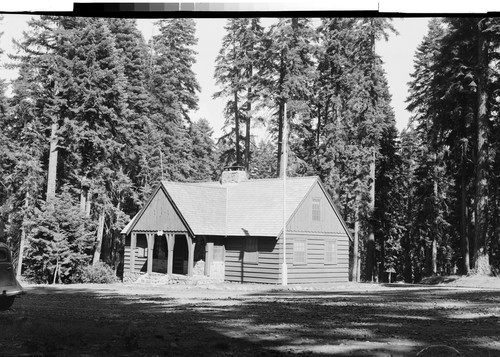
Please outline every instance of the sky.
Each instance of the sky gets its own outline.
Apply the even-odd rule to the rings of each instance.
[[[435,16],[444,13],[468,13],[500,10],[500,3],[496,0],[485,0],[444,2],[432,0],[420,0],[416,3],[398,0],[358,0],[346,3],[345,0],[311,0],[290,2],[286,0],[254,0],[250,1],[228,0],[204,0],[203,4],[225,4],[224,10],[230,9],[230,4],[240,10],[249,8],[257,11],[306,9],[313,10],[374,10],[404,14],[431,13]],[[401,131],[407,126],[410,114],[406,109],[405,101],[408,96],[408,88],[407,84],[410,80],[410,74],[413,70],[413,60],[416,49],[427,32],[428,17],[409,17],[401,18],[393,17],[393,24],[400,35],[392,34],[387,42],[378,42],[375,49],[382,58],[391,95],[397,128]],[[224,32],[225,18],[196,18],[198,44],[195,49],[198,53],[197,61],[193,68],[201,88],[199,95],[199,110],[191,114],[192,119],[206,118],[211,124],[216,138],[221,135],[224,122],[223,114],[224,100],[211,98],[218,89],[213,76],[215,60],[219,50]],[[72,11],[73,2],[66,0],[53,0],[49,2],[33,0],[4,1],[0,6],[0,11]],[[11,38],[20,39],[30,15],[16,15],[5,13],[0,29],[4,34],[0,40],[0,47],[6,51],[0,63],[6,63],[6,53],[12,53]],[[138,26],[147,41],[154,33],[153,19],[138,19]],[[0,77],[9,80],[13,79],[15,73],[2,68]],[[194,4],[188,1],[182,2],[167,0],[178,4]],[[108,0],[107,2],[128,2],[125,0]],[[79,0],[79,2],[93,2],[96,0]],[[142,0],[135,0],[134,2],[154,3]],[[259,132],[257,127],[253,132]]]
[[[405,110],[405,101],[408,95],[407,84],[410,80],[410,74],[413,70],[413,58],[417,47],[422,40],[427,31],[427,25],[429,18],[393,18],[393,24],[399,33],[399,35],[392,34],[387,42],[383,41],[376,44],[376,52],[382,57],[392,99],[392,103],[397,123],[397,127],[400,131],[407,126],[410,113]],[[193,120],[204,118],[210,122],[214,130],[214,137],[220,136],[224,122],[223,112],[224,104],[224,99],[213,99],[213,93],[220,89],[216,85],[213,75],[215,60],[225,33],[224,28],[227,19],[219,18],[200,18],[196,20],[196,34],[198,38],[198,44],[195,49],[197,53],[197,60],[193,68],[201,88],[199,95],[199,109],[191,115]],[[21,39],[23,30],[27,29],[26,22],[31,16],[27,15],[5,14],[2,26],[3,35],[0,44],[6,53],[3,57],[2,63],[8,61],[6,54],[13,53],[12,39]],[[138,26],[147,41],[157,31],[153,25],[154,19],[138,19]],[[1,77],[7,80],[12,80],[15,76],[15,72],[2,68]],[[254,132],[260,132],[263,137],[262,128],[254,128]],[[273,19],[265,19],[263,24],[269,23]]]

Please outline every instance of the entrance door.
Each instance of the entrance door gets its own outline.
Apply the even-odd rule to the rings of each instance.
[[[184,235],[175,235],[175,240],[173,256],[173,274],[182,274],[187,275],[188,249],[187,240]]]
[[[165,236],[161,235],[162,236],[155,235],[153,253],[153,267],[152,271],[154,272],[166,274],[167,272],[167,260],[168,256],[167,245]]]

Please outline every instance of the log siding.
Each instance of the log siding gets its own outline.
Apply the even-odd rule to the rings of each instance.
[[[246,243],[246,237],[228,237],[225,246],[225,280],[233,282],[267,283],[276,284],[279,282],[278,272],[279,268],[278,253],[275,248],[276,243],[276,239],[272,237],[251,237],[257,240],[257,253],[258,264],[253,262],[249,262],[245,258],[247,244]]]

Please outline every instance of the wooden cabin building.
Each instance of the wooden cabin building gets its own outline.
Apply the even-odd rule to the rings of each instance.
[[[346,225],[318,177],[287,178],[285,208],[283,196],[283,179],[248,180],[245,171],[225,171],[219,182],[191,183],[180,183],[164,181],[155,189],[147,203],[122,231],[125,236],[124,276],[135,276],[146,273],[181,274],[189,275],[202,274],[225,281],[282,284],[282,263],[286,254],[288,283],[335,282],[348,282],[349,260],[349,242],[351,238]],[[283,246],[283,218],[286,222],[286,251]]]

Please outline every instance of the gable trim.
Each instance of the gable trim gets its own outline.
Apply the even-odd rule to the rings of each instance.
[[[162,182],[161,184],[161,188],[167,198],[178,215],[184,225],[187,229],[191,237],[195,236],[191,228],[182,214],[172,198],[164,186]]]
[[[349,238],[351,242],[353,242],[353,238],[350,231],[349,230],[345,221],[341,215],[339,213],[336,206],[323,185],[319,179],[318,181],[319,185],[327,199],[345,231]]]
[[[296,214],[299,209],[303,204],[306,199],[309,195],[317,182],[320,182],[319,177],[315,176],[311,176],[316,178],[314,182],[308,190],[306,194],[304,195],[299,203],[295,208],[291,215],[289,216],[285,225],[285,227],[288,226],[288,225],[292,219]],[[278,237],[280,237],[283,233],[283,229],[282,227],[277,236]]]
[[[143,207],[132,219],[134,221],[126,231],[124,229],[121,233],[127,235],[132,232],[135,227],[137,223],[140,219],[149,205],[151,204],[151,202],[156,195],[160,188],[160,185],[157,185],[153,192],[150,196],[146,203]]]
[[[124,229],[121,233],[127,235],[133,231],[135,227],[142,217],[149,206],[160,190],[165,194],[165,196],[172,206],[186,228],[191,237],[194,237],[193,231],[183,216],[175,203],[161,182],[155,189],[142,209],[133,217],[133,221],[134,221],[131,225],[126,231]]]

